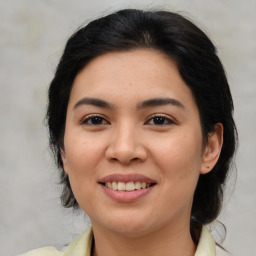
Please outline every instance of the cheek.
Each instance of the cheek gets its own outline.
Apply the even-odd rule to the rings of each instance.
[[[170,163],[168,164],[174,163],[181,164],[181,165],[197,163],[200,162],[201,158],[201,140],[196,134],[195,136],[191,135],[189,136],[176,134],[178,135],[171,136],[158,142],[156,146],[156,152],[158,152],[158,155],[161,160],[162,163]]]
[[[65,150],[66,160],[65,171],[67,172],[73,192],[76,198],[79,203],[86,198],[89,198],[93,187],[96,183],[96,177],[97,173],[95,170],[100,162],[100,160],[102,157],[102,151],[103,153],[102,145],[95,140],[89,139],[82,136],[66,136],[65,141]],[[84,198],[79,198],[83,196]]]
[[[73,172],[77,174],[85,175],[86,173],[90,173],[92,168],[95,168],[97,164],[102,157],[104,150],[104,146],[100,139],[95,139],[94,136],[86,136],[77,134],[76,136],[67,136],[65,140],[65,149],[67,161],[69,172]]]
[[[167,183],[172,183],[172,187],[177,187],[177,189],[183,188],[191,183],[192,187],[196,185],[200,172],[201,162],[202,161],[201,154],[201,137],[194,133],[190,136],[182,134],[181,135],[175,134],[176,135],[157,142],[154,152],[154,159],[155,163],[159,168],[161,170],[162,178],[169,181]]]
[[[96,183],[95,180],[95,173],[93,169],[94,165],[98,162],[94,152],[95,145],[93,148],[89,143],[82,142],[84,143],[74,143],[70,144],[70,146],[66,148],[67,162],[67,171],[71,187],[74,195],[78,203],[82,208],[90,202],[90,198],[93,198],[93,189]]]

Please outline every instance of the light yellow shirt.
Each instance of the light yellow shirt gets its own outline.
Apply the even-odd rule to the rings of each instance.
[[[64,251],[60,251],[53,247],[45,247],[30,251],[19,256],[90,256],[92,240],[93,237],[91,228],[89,228],[68,246]],[[216,247],[215,242],[211,236],[208,230],[204,227],[203,227],[200,238],[195,255],[196,256],[224,256],[229,255],[218,247]],[[216,253],[217,250],[217,255]]]

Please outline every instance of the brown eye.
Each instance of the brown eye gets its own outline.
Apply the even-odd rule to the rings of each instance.
[[[81,124],[88,125],[97,125],[95,126],[99,125],[108,124],[108,123],[103,117],[95,115],[96,116],[89,116],[82,120]]]
[[[175,124],[175,122],[169,118],[165,116],[157,115],[159,116],[155,116],[149,119],[146,123],[147,124],[151,125],[155,125],[159,126],[168,125]]]

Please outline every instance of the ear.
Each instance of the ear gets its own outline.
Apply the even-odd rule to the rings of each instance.
[[[223,125],[220,123],[216,123],[214,131],[208,134],[208,140],[204,150],[200,174],[205,174],[211,171],[214,167],[218,160],[220,155],[223,142]]]
[[[66,174],[68,174],[68,168],[67,165],[68,167],[66,155],[65,153],[65,150],[63,149],[61,149],[61,155],[63,166],[63,168]]]

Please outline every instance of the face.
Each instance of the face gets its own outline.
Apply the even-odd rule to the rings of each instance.
[[[68,106],[62,156],[65,171],[68,175],[74,195],[80,206],[90,217],[94,229],[105,230],[125,235],[137,236],[167,228],[178,228],[189,224],[193,195],[200,173],[206,172],[205,160],[206,156],[200,124],[199,112],[191,91],[181,78],[174,62],[161,53],[154,50],[135,50],[130,52],[108,53],[93,60],[76,76],[72,89]]]

